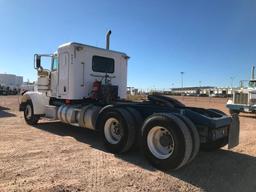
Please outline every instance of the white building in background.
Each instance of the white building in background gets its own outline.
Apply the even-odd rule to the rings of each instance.
[[[216,96],[220,95],[225,96],[230,95],[232,94],[234,90],[238,89],[239,88],[222,87],[216,87],[206,86],[203,86],[199,87],[190,87],[178,88],[174,88],[170,89],[172,90],[171,92],[175,94],[196,95],[194,96],[202,94],[210,96]]]
[[[1,86],[10,87],[12,89],[19,89],[23,83],[23,77],[21,76],[17,76],[13,74],[0,74],[0,84]]]

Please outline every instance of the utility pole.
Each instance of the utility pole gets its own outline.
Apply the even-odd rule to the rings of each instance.
[[[201,79],[199,82],[199,94],[201,94]]]

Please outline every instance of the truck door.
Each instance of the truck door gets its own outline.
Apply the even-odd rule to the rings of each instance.
[[[61,96],[66,95],[68,94],[69,86],[68,82],[69,76],[69,53],[65,52],[60,54],[59,69],[59,95]]]

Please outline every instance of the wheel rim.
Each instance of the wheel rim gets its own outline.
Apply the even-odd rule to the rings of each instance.
[[[108,142],[112,144],[116,144],[121,141],[122,136],[121,131],[121,127],[119,121],[115,118],[109,118],[106,122],[104,126],[104,131],[105,137]]]
[[[25,111],[25,115],[26,119],[30,119],[32,115],[32,107],[29,105],[27,105]]]
[[[149,149],[153,155],[159,159],[165,159],[169,158],[172,154],[174,150],[174,140],[172,135],[170,131],[164,127],[156,126],[157,127],[153,127],[149,132],[147,138],[147,144]]]

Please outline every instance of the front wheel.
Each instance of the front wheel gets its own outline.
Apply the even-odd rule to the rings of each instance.
[[[28,101],[25,106],[24,115],[25,120],[27,124],[32,125],[33,125],[37,124],[40,118],[40,117],[34,114],[34,112],[33,105],[31,101]]]

